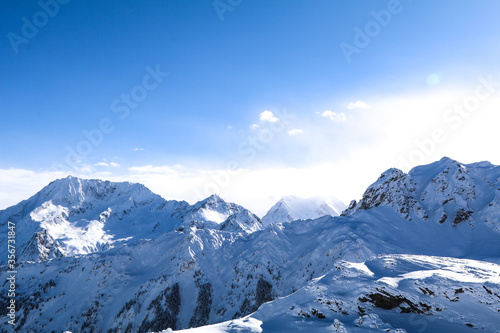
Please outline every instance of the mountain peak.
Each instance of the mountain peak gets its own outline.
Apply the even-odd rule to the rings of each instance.
[[[210,202],[221,202],[225,201],[217,194],[215,193],[209,196],[209,197],[205,199],[205,201]]]
[[[221,198],[218,194],[214,193],[208,197],[195,203],[194,206],[200,206],[200,207],[208,204],[209,205],[217,204],[221,203],[225,203],[225,200]]]
[[[453,170],[463,169],[467,168],[464,165],[455,160],[448,157],[443,157],[438,161],[425,165],[418,166],[413,168],[408,174],[413,178],[418,178],[424,175],[435,177],[437,175],[443,172],[449,172]]]
[[[56,202],[67,204],[77,204],[90,201],[99,200],[112,200],[115,198],[123,196],[133,197],[137,202],[148,201],[160,198],[143,185],[139,183],[123,182],[113,182],[96,179],[84,179],[72,176],[59,179],[53,181],[36,194],[40,204],[49,200]]]
[[[218,194],[213,194],[205,199],[196,203],[183,212],[181,217],[183,221],[183,225],[195,226],[198,228],[218,229],[228,231],[251,233],[262,228],[262,224],[259,218],[245,208],[234,203],[224,201]]]
[[[344,203],[334,198],[324,198],[320,197],[302,198],[291,194],[280,199],[268,212],[262,219],[263,224],[267,225],[278,222],[290,222],[296,220],[302,220],[318,218],[324,216],[338,216],[346,207]]]
[[[495,165],[488,161],[483,161],[479,162],[470,164],[470,166],[484,168],[491,168],[496,167]]]
[[[377,181],[378,182],[382,180],[382,182],[386,182],[388,180],[386,179],[391,179],[400,178],[405,176],[408,175],[401,170],[396,168],[390,168],[381,174]]]
[[[457,161],[449,157],[445,156],[444,156],[437,162],[448,163],[453,163],[457,162]]]
[[[377,181],[368,187],[359,203],[352,201],[348,209],[341,215],[350,215],[360,210],[369,210],[376,207],[383,206],[390,206],[395,208],[405,219],[412,220],[412,214],[425,219],[425,214],[419,202],[414,198],[416,191],[416,185],[411,176],[396,168],[391,168],[384,172],[377,180]]]

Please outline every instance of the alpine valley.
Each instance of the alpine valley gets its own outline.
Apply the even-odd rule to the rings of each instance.
[[[0,296],[0,312],[4,321],[1,332],[168,332],[177,331],[197,333],[222,332],[500,332],[500,167],[486,162],[462,164],[448,157],[434,163],[414,168],[407,174],[397,169],[387,170],[366,190],[362,198],[346,207],[334,199],[284,197],[261,219],[245,208],[214,195],[192,205],[183,201],[167,201],[139,184],[89,180],[70,177],[54,181],[30,198],[0,212],[0,225],[6,236],[10,226],[15,225],[16,271],[16,323],[10,326],[7,291],[9,287],[8,238],[0,237],[0,264],[4,292]]]

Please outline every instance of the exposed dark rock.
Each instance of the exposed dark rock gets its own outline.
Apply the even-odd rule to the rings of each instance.
[[[326,317],[325,315],[318,310],[314,308],[312,308],[311,313],[313,315],[320,319],[325,319]]]
[[[36,232],[26,244],[22,251],[21,257],[33,261],[44,261],[64,256],[61,250],[61,246],[49,233],[45,228],[41,230]]]
[[[245,298],[239,310],[233,317],[233,319],[239,318],[247,314],[254,312],[257,309],[254,304],[253,306],[251,303],[248,299],[249,298]]]
[[[210,313],[212,305],[212,286],[210,283],[206,283],[199,286],[198,289],[197,305],[194,311],[193,317],[191,318],[189,323],[189,327],[197,327],[209,324]]]
[[[391,310],[399,307],[402,313],[408,313],[425,314],[431,310],[431,306],[421,302],[417,305],[405,297],[400,295],[393,295],[383,290],[378,290],[379,292],[366,295],[366,297],[360,297],[359,300],[364,303],[369,302],[373,304],[376,307],[387,310]]]
[[[455,226],[463,222],[468,220],[471,216],[473,212],[469,210],[465,210],[464,208],[460,208],[462,209],[458,210],[453,221],[453,226]]]
[[[257,308],[264,303],[271,301],[274,299],[273,294],[272,285],[268,282],[262,279],[259,279],[257,284],[256,291],[256,306]]]
[[[151,315],[144,319],[137,332],[142,333],[142,332],[159,331],[163,330],[167,328],[177,329],[177,319],[180,309],[181,301],[179,284],[175,283],[171,288],[169,287],[160,293],[149,305],[148,310],[154,310],[152,318],[148,320],[151,316]]]

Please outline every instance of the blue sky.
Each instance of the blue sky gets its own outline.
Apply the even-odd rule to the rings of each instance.
[[[357,197],[386,167],[408,168],[416,164],[431,162],[446,155],[464,162],[487,160],[500,164],[500,154],[490,146],[498,139],[494,133],[500,87],[496,87],[473,111],[460,114],[446,111],[455,104],[467,103],[477,88],[489,92],[480,79],[500,82],[499,1],[322,1],[220,0],[218,13],[213,1],[62,1],[48,0],[23,2],[3,0],[0,23],[0,107],[2,118],[0,125],[0,209],[31,195],[48,181],[66,174],[143,182],[164,197],[194,201],[213,191],[261,213],[283,194],[334,195],[345,201]],[[123,96],[134,94],[139,99],[125,116]],[[447,140],[427,143],[437,128]],[[158,82],[145,76],[158,69],[165,74]],[[348,44],[358,50],[346,57],[341,46]],[[67,163],[68,150],[80,155]],[[36,27],[36,33],[23,26],[28,22]],[[103,120],[108,130],[106,134],[98,128]],[[93,143],[82,132],[93,133]],[[155,88],[145,91],[144,82]]]

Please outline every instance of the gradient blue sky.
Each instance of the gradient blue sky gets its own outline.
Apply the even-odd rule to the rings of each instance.
[[[212,1],[93,1],[69,1],[31,38],[15,52],[9,39],[9,32],[22,36],[23,16],[33,23],[33,16],[42,9],[37,1],[3,0],[0,15],[0,111],[0,209],[31,195],[49,180],[69,173],[85,177],[140,181],[166,197],[193,201],[212,190],[206,185],[223,176],[229,161],[236,161],[239,171],[213,189],[229,199],[246,205],[261,213],[283,194],[334,195],[345,201],[358,197],[376,176],[390,166],[406,168],[401,159],[409,159],[419,146],[414,142],[431,137],[436,126],[444,130],[447,140],[426,152],[416,162],[428,163],[446,155],[464,162],[487,160],[500,164],[498,149],[490,149],[499,141],[492,125],[498,118],[498,91],[481,104],[473,115],[459,124],[443,121],[445,110],[473,94],[482,77],[500,81],[499,1],[485,1],[420,1],[400,0],[398,13],[372,37],[370,43],[347,61],[340,47],[341,43],[355,44],[356,27],[364,30],[374,19],[371,11],[385,10],[397,1],[360,0],[352,1],[244,0],[225,13],[221,22]],[[170,73],[124,120],[112,110],[111,103],[142,83],[148,66]],[[102,119],[109,119],[115,128],[74,165],[65,163],[68,147],[75,150],[85,137],[81,131],[97,129]],[[264,129],[279,124],[283,126],[251,156],[241,148]],[[280,118],[274,122],[259,118],[265,110]],[[279,117],[284,111],[294,117],[287,122]]]

